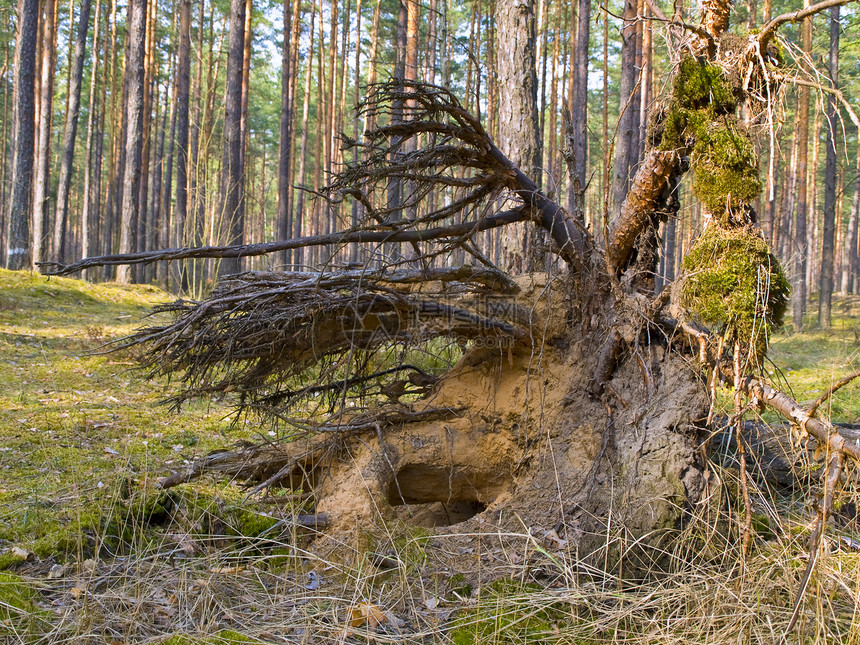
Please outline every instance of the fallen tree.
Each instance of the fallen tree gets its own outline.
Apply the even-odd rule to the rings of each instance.
[[[89,259],[51,271],[57,275],[100,265],[205,257],[238,257],[314,245],[330,249],[357,243],[378,245],[365,267],[313,272],[257,272],[231,276],[204,301],[168,304],[174,321],[138,331],[124,346],[142,346],[141,361],[154,372],[182,376],[174,404],[193,396],[232,395],[243,413],[273,420],[283,440],[209,455],[162,483],[167,488],[212,470],[250,482],[259,494],[282,485],[308,492],[334,532],[348,532],[380,515],[463,536],[531,531],[592,561],[634,575],[672,560],[677,532],[696,517],[715,523],[722,494],[706,455],[713,390],[721,384],[735,390],[735,430],[746,514],[736,531],[746,545],[751,529],[742,415],[758,405],[770,406],[832,453],[813,548],[817,546],[846,458],[860,458],[859,444],[759,378],[769,335],[781,323],[788,297],[786,277],[755,226],[754,200],[762,188],[749,129],[739,116],[743,107],[753,124],[775,91],[777,58],[765,55],[779,25],[798,16],[778,17],[759,32],[740,37],[727,33],[729,3],[703,3],[701,27],[687,25],[669,93],[651,117],[648,148],[627,196],[602,235],[597,237],[538,187],[498,149],[480,123],[447,89],[403,81],[375,86],[364,107],[380,125],[359,143],[362,161],[346,168],[323,193],[329,201],[357,200],[365,218],[343,233],[250,246],[174,250]],[[556,272],[510,277],[483,257],[470,240],[483,230],[525,221],[545,231],[560,262]],[[686,275],[655,297],[659,224],[678,214],[677,184],[692,167],[694,192],[708,215],[706,228],[685,260]],[[472,265],[440,268],[455,250],[472,256]],[[403,201],[385,198],[392,180],[411,186]],[[393,106],[410,105],[403,118],[392,119]],[[492,215],[486,212],[503,201],[512,207]],[[410,138],[423,143],[407,150],[401,143]],[[830,0],[811,7],[817,11],[835,4]]]

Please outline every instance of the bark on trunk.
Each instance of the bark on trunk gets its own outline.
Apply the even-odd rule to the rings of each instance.
[[[91,206],[93,199],[92,179],[95,172],[100,173],[100,164],[96,164],[93,147],[97,122],[96,118],[97,72],[99,68],[101,0],[96,0],[95,19],[93,42],[93,61],[90,79],[90,94],[87,121],[87,132],[85,148],[85,160],[83,202],[81,218],[81,257],[89,257],[91,239],[97,240],[97,236],[91,234],[90,227],[96,228],[91,222]]]
[[[622,31],[621,66],[621,74],[619,92],[619,110],[620,114],[617,130],[616,154],[613,167],[612,188],[612,201],[614,209],[619,210],[626,196],[629,184],[632,164],[636,163],[632,156],[632,145],[634,137],[634,131],[638,131],[638,116],[634,106],[635,90],[638,74],[635,63],[638,56],[638,42],[636,20],[637,0],[625,0],[623,15],[624,25]]]
[[[42,25],[42,43],[38,138],[35,165],[35,179],[33,205],[33,233],[32,237],[33,261],[40,262],[45,254],[43,249],[48,210],[50,179],[50,148],[53,107],[54,85],[54,66],[56,46],[56,35],[55,22],[57,7],[57,0],[46,0],[44,7],[44,21]]]
[[[584,216],[585,205],[584,200],[586,181],[588,142],[587,115],[589,45],[590,37],[590,20],[591,0],[578,0],[578,23],[576,47],[574,53],[574,63],[572,79],[572,96],[571,113],[573,133],[572,153],[573,157],[573,184],[571,194],[572,198],[567,209],[572,213],[578,213]]]
[[[242,243],[244,236],[244,222],[242,216],[243,195],[241,118],[242,100],[244,30],[245,22],[245,0],[231,0],[228,54],[226,74],[226,91],[224,133],[224,156],[222,165],[221,214],[228,233],[228,243],[235,244]],[[238,257],[221,262],[220,276],[241,272],[241,262]]]
[[[188,243],[189,238],[187,228],[188,213],[189,147],[190,101],[191,18],[191,0],[179,0],[180,7],[179,18],[179,46],[176,73],[177,90],[176,107],[176,199],[173,223],[176,228],[178,240],[183,244]],[[188,288],[187,273],[183,265],[181,272],[181,285],[184,290]]]
[[[858,147],[855,168],[855,177],[852,204],[845,241],[843,256],[842,291],[843,295],[855,292],[858,263],[857,249],[858,235],[858,228],[860,228],[860,147]]]
[[[282,65],[281,76],[281,110],[280,117],[277,198],[277,231],[279,239],[286,239],[291,236],[292,230],[290,196],[290,179],[292,140],[292,106],[293,102],[292,91],[294,84],[292,70],[292,7],[291,0],[284,0],[283,5],[284,14],[283,23]],[[285,265],[289,264],[289,253],[285,252],[279,260]],[[295,16],[296,21],[301,17]]]
[[[12,186],[9,213],[9,229],[6,268],[16,270],[34,267],[30,223],[34,157],[35,81],[36,38],[39,4],[38,0],[18,0],[18,28],[16,38],[15,67],[15,108],[13,128],[13,136],[15,143],[12,166]]]
[[[499,41],[506,44],[498,53],[499,99],[499,148],[531,181],[536,181],[538,172],[539,137],[537,107],[536,42],[534,4],[533,0],[516,0],[509,2],[497,2],[495,16]],[[523,224],[519,224],[506,228],[502,233],[501,267],[515,275],[533,269],[535,265],[537,252],[534,246],[534,229]]]
[[[141,171],[145,48],[146,26],[146,0],[129,0],[129,35],[128,58],[126,68],[127,93],[126,106],[127,133],[125,143],[126,162],[123,177],[123,192],[120,229],[120,253],[126,253],[132,250],[134,232],[139,214],[139,188]],[[118,282],[128,283],[132,277],[128,266],[120,266],[117,270],[116,278]]]
[[[819,327],[829,328],[831,324],[831,302],[834,285],[834,250],[836,219],[836,210],[837,158],[835,131],[838,126],[837,119],[837,109],[835,97],[828,95],[826,116],[827,126],[825,173],[825,181],[821,269],[819,287],[820,296],[818,317]],[[829,74],[832,87],[837,88],[839,33],[839,15],[840,9],[837,5],[831,9],[830,26]]]
[[[66,116],[64,131],[63,149],[57,196],[57,205],[55,213],[53,237],[53,261],[65,262],[64,254],[65,236],[68,219],[68,209],[69,193],[80,106],[80,98],[85,50],[89,23],[91,0],[82,0],[71,76],[69,110]]]
[[[794,226],[794,244],[796,252],[794,265],[792,311],[793,324],[796,331],[802,330],[807,298],[807,215],[807,197],[809,118],[809,87],[801,85],[798,89],[798,112],[797,127],[798,147],[797,164],[795,169],[796,177],[796,191],[797,199]],[[812,40],[812,18],[807,18],[802,23],[802,50],[808,54],[811,50]]]
[[[314,59],[313,44],[314,39],[310,37],[307,55],[307,66],[305,72],[305,77],[302,116],[302,131],[299,156],[299,164],[297,174],[299,185],[305,185],[305,173],[308,150],[308,139],[310,124],[309,117],[310,93]],[[293,236],[299,237],[305,234],[304,228],[304,203],[305,191],[299,189],[298,194]],[[294,260],[296,266],[302,266],[304,258],[304,253],[302,249],[296,249]],[[316,11],[316,4],[311,4],[310,33],[313,34]]]

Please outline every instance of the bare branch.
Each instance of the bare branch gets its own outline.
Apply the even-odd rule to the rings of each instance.
[[[66,275],[94,267],[125,264],[145,264],[155,262],[202,258],[224,258],[249,257],[268,254],[290,249],[337,244],[357,243],[418,242],[448,238],[468,237],[476,233],[512,223],[527,220],[529,214],[521,207],[471,221],[428,229],[401,228],[381,230],[359,230],[298,238],[274,242],[244,245],[197,247],[101,256],[86,259],[67,265],[46,262],[38,264],[46,275]]]
[[[772,73],[773,77],[793,84],[806,86],[834,96],[840,103],[848,114],[853,124],[860,130],[860,118],[840,90],[820,83],[803,79],[795,78],[782,74]]]
[[[848,456],[860,464],[860,445],[843,437],[832,423],[814,418],[798,403],[785,393],[776,390],[759,379],[751,376],[741,380],[740,387],[746,395],[757,399],[772,408],[786,418],[799,426],[831,450]]]
[[[823,0],[823,1],[810,6],[804,9],[800,9],[796,11],[783,14],[774,18],[762,28],[756,36],[755,40],[763,47],[771,40],[780,26],[789,22],[797,22],[832,7],[845,5],[857,0]]]

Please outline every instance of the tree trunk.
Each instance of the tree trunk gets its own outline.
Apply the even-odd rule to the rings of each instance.
[[[57,10],[57,0],[46,0],[44,7],[44,20],[42,24],[42,45],[38,135],[35,164],[35,179],[33,205],[33,262],[40,262],[45,254],[43,250],[46,224],[49,210],[50,168],[50,144],[53,110],[55,53],[56,49],[56,36],[55,21]]]
[[[242,149],[241,123],[244,47],[245,0],[231,0],[228,53],[226,76],[226,91],[224,133],[224,155],[222,164],[221,215],[224,219],[228,232],[228,243],[233,244],[242,243],[244,236],[243,203]],[[240,272],[242,267],[240,259],[234,258],[221,262],[220,271],[222,276]]]
[[[335,129],[337,102],[337,71],[339,23],[338,18],[339,4],[336,0],[329,5],[330,16],[327,69],[325,79],[325,94],[323,143],[322,158],[323,182],[328,183],[333,171],[334,150],[337,145],[337,133]],[[325,200],[321,205],[321,226],[323,231],[332,232],[335,228],[335,205]],[[321,260],[327,263],[331,258],[331,249],[325,249],[326,255]],[[321,56],[323,52],[322,40],[319,48]],[[319,15],[322,19],[322,7]]]
[[[126,66],[126,81],[127,87],[126,110],[127,132],[125,147],[126,160],[123,178],[123,194],[120,227],[120,253],[127,253],[132,249],[134,232],[139,215],[139,188],[141,172],[145,49],[146,27],[146,0],[129,0],[129,35],[128,58]],[[132,279],[128,266],[121,266],[117,268],[116,280],[121,283],[127,283]]]
[[[277,234],[280,239],[288,239],[292,233],[292,228],[290,202],[290,179],[292,140],[292,106],[293,102],[292,89],[294,85],[291,65],[292,61],[292,7],[291,0],[283,0],[283,33],[281,83],[281,100],[279,150],[278,165]],[[290,265],[290,254],[286,250],[280,259],[282,265]],[[300,16],[294,18],[299,21]]]
[[[156,72],[155,55],[155,34],[157,23],[157,13],[158,3],[147,2],[146,23],[144,87],[143,102],[141,172],[139,184],[138,205],[138,214],[136,232],[136,246],[138,251],[143,251],[152,247],[148,245],[148,210],[151,164],[153,153],[152,139],[153,133],[153,96]],[[134,276],[134,280],[138,282],[148,282],[147,268],[143,267]]]
[[[576,46],[574,52],[573,72],[571,81],[572,93],[571,112],[573,139],[571,151],[573,158],[571,199],[568,204],[568,212],[584,216],[585,206],[584,202],[586,179],[588,140],[587,118],[588,114],[588,73],[591,0],[578,0],[578,22]]]
[[[313,44],[314,40],[313,36],[316,13],[316,5],[311,3],[310,34],[307,56],[307,64],[305,72],[305,77],[302,114],[302,129],[297,176],[299,184],[303,186],[306,180],[305,173],[308,150],[308,139],[310,124],[309,116],[311,83],[313,71],[314,49]],[[304,233],[303,221],[305,217],[304,204],[305,191],[299,189],[298,193],[293,235],[295,237],[301,237]],[[304,258],[303,249],[296,249],[295,254],[295,265],[301,268]]]
[[[68,209],[69,193],[80,106],[80,99],[83,71],[83,66],[91,4],[90,0],[81,0],[81,5],[69,92],[70,96],[69,110],[65,121],[62,161],[60,170],[54,226],[53,245],[53,260],[59,262],[65,262],[64,253],[65,235],[68,219]],[[96,50],[98,39],[97,34],[94,38],[94,53]],[[96,20],[96,33],[98,29],[98,20]],[[85,188],[85,200],[87,192]]]
[[[499,149],[531,179],[535,181],[539,172],[538,165],[539,139],[537,109],[536,43],[534,5],[533,0],[516,0],[509,2],[497,2],[495,15],[499,41],[507,44],[499,53],[498,68],[500,94],[499,101]],[[502,267],[514,275],[531,270],[535,265],[537,252],[534,247],[534,231],[522,223],[506,227],[502,235]]]
[[[175,214],[173,221],[178,239],[182,245],[189,243],[189,237],[187,229],[188,213],[188,189],[190,148],[189,144],[190,102],[191,17],[191,0],[179,0],[179,45],[176,75],[177,90],[176,99],[176,193]],[[187,269],[183,263],[180,273],[181,288],[186,291],[188,287]]]
[[[117,40],[117,0],[111,0],[108,16],[109,23],[108,74],[110,81],[109,85],[110,109],[105,106],[104,112],[105,122],[101,130],[105,133],[110,133],[107,152],[108,166],[103,189],[104,198],[95,200],[97,204],[102,204],[99,208],[100,232],[99,244],[103,252],[113,252],[116,248],[113,242],[113,235],[116,211],[115,206],[116,179],[120,170],[119,145],[121,135],[123,131],[118,121],[125,121],[118,114],[120,110],[120,98],[123,94],[121,77],[125,75],[118,71]],[[110,267],[105,267],[104,277],[108,278],[110,274]],[[104,92],[108,93],[108,83],[104,87]],[[98,194],[101,198],[102,191]]]
[[[33,253],[30,222],[32,210],[31,196],[33,181],[34,151],[35,89],[36,33],[39,20],[39,0],[18,0],[18,28],[16,36],[15,67],[15,109],[13,125],[14,150],[12,165],[12,186],[9,213],[9,229],[6,268],[13,270],[33,268],[34,257]]]
[[[852,204],[845,240],[843,253],[842,290],[843,295],[854,292],[858,266],[858,256],[857,252],[858,238],[858,228],[860,228],[860,146],[858,146],[856,157],[854,186]]]
[[[819,288],[820,293],[818,319],[820,327],[828,329],[831,325],[831,302],[834,285],[834,251],[836,220],[837,156],[835,131],[838,126],[836,99],[832,95],[828,95],[826,115],[826,146],[822,252]],[[829,75],[831,84],[835,90],[838,86],[839,19],[840,7],[836,6],[831,9],[830,26]]]
[[[809,87],[801,85],[798,89],[798,110],[797,127],[798,147],[797,164],[795,169],[796,177],[796,192],[797,196],[794,227],[794,243],[796,251],[794,266],[792,307],[792,320],[796,331],[801,331],[803,327],[803,318],[806,309],[807,289],[807,210],[807,196],[809,120]],[[811,50],[812,40],[812,18],[805,18],[802,23],[802,50],[808,54]],[[803,3],[808,6],[808,0]]]
[[[177,114],[178,79],[175,75],[177,58],[175,52],[171,58],[169,77],[173,77],[172,89],[169,110],[170,117],[169,124],[169,132],[164,134],[168,138],[166,154],[162,157],[161,172],[161,198],[156,219],[159,241],[159,246],[178,244],[178,240],[171,236],[171,203],[173,180],[173,170],[176,134]],[[167,288],[170,277],[165,266],[159,265],[156,278],[163,288]]]
[[[100,168],[96,168],[93,146],[97,124],[96,115],[96,99],[98,83],[97,70],[99,69],[100,45],[101,0],[96,0],[95,21],[93,33],[93,60],[90,78],[90,93],[87,120],[87,132],[85,148],[85,157],[83,203],[81,217],[81,257],[88,257],[90,250],[91,239],[97,239],[91,232],[91,207],[93,200],[92,180],[94,172],[100,172]]]
[[[638,71],[635,63],[640,54],[636,20],[637,12],[637,0],[625,0],[624,4],[621,55],[621,74],[619,92],[619,120],[617,128],[616,154],[613,169],[613,208],[619,209],[627,193],[630,179],[631,167],[635,162],[632,149],[639,122],[635,106],[635,91]]]

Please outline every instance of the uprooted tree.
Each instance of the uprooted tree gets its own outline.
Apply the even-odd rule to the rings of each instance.
[[[253,272],[226,278],[205,301],[167,304],[173,322],[140,330],[127,344],[142,346],[141,362],[155,373],[182,375],[176,403],[189,397],[231,394],[244,414],[276,421],[285,439],[209,455],[163,482],[170,487],[210,470],[246,480],[259,492],[285,485],[311,494],[316,513],[326,514],[331,531],[346,530],[380,515],[454,533],[543,531],[544,537],[576,547],[580,554],[635,570],[673,553],[672,537],[695,512],[719,512],[720,482],[708,471],[706,425],[716,386],[735,390],[742,482],[745,478],[741,414],[755,406],[771,406],[827,448],[830,458],[819,533],[847,458],[860,458],[857,443],[759,378],[769,333],[782,322],[789,291],[784,273],[756,228],[752,202],[762,189],[750,127],[766,127],[767,107],[781,80],[777,28],[845,0],[829,0],[779,18],[743,38],[728,32],[729,2],[703,2],[701,25],[668,22],[683,35],[669,93],[649,119],[648,148],[627,196],[602,231],[592,232],[545,193],[495,146],[481,124],[446,89],[404,81],[373,86],[364,108],[379,126],[346,146],[359,146],[360,162],[346,168],[325,191],[326,200],[356,200],[361,223],[340,233],[250,246],[188,249],[87,259],[54,272],[67,273],[92,266],[204,257],[238,257],[310,246],[376,245],[366,265],[311,272]],[[705,229],[685,259],[685,276],[654,296],[659,225],[678,213],[677,183],[692,169],[694,192],[708,215]],[[554,272],[509,277],[481,255],[471,240],[480,232],[517,223],[538,227],[551,239]],[[439,260],[466,256],[473,262],[451,267]],[[749,503],[738,533],[749,536]]]

